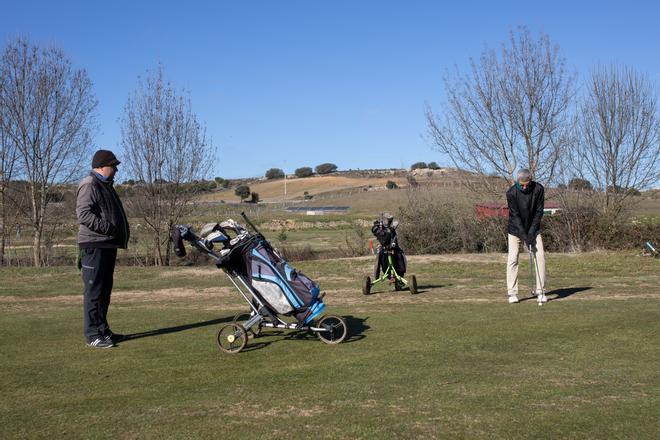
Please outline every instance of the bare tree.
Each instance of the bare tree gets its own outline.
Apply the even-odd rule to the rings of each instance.
[[[492,174],[511,181],[516,170],[522,167],[529,168],[537,180],[546,183],[553,179],[560,154],[569,141],[570,121],[568,113],[570,100],[574,93],[575,75],[568,73],[558,47],[543,33],[535,41],[527,28],[520,27],[517,33],[511,32],[508,45],[503,44],[499,53],[494,50],[484,50],[478,60],[470,59],[471,73],[467,75],[456,74],[453,78],[445,78],[445,87],[448,99],[442,114],[437,115],[428,107],[427,119],[431,140],[435,149],[448,155],[456,166],[483,175],[482,185],[493,191],[502,191],[493,184],[499,180],[485,177]]]
[[[14,174],[16,165],[17,151],[13,142],[10,142],[4,123],[5,119],[5,107],[0,105],[0,266],[5,265],[5,253],[8,232],[7,228],[9,216],[10,185]],[[0,88],[3,88],[3,71],[0,71]],[[0,89],[0,97],[3,93]]]
[[[594,182],[602,199],[600,205],[603,213],[615,217],[620,214],[636,190],[641,190],[658,183],[660,176],[660,118],[658,112],[658,97],[655,89],[648,77],[629,68],[613,66],[594,68],[585,96],[581,100],[577,128],[579,141],[573,150],[573,163],[582,177]]]
[[[33,261],[35,266],[42,266],[42,239],[50,189],[53,185],[71,181],[80,171],[82,161],[86,159],[95,125],[94,111],[97,103],[92,91],[92,84],[85,70],[75,70],[67,57],[57,48],[40,48],[32,45],[25,39],[19,38],[7,45],[0,64],[2,71],[2,85],[0,89],[0,105],[3,109],[3,125],[8,142],[15,146],[22,169],[22,175],[28,184],[29,211],[25,213],[33,229]]]
[[[144,81],[140,80],[137,88],[127,101],[121,122],[122,134],[122,144],[125,150],[127,168],[132,177],[140,183],[134,187],[139,194],[131,204],[134,214],[141,216],[151,230],[153,239],[154,261],[156,265],[168,265],[170,258],[169,234],[180,218],[192,208],[193,197],[198,189],[192,182],[205,177],[214,161],[215,155],[211,142],[207,139],[205,129],[193,113],[189,97],[178,94],[169,83],[164,82],[162,68],[154,74],[149,73]]]

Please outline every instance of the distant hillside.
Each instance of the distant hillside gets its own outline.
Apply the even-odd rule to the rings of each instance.
[[[400,188],[404,188],[410,185],[408,176],[412,176],[419,184],[452,187],[460,186],[460,180],[469,174],[455,169],[443,168],[438,170],[418,169],[411,172],[402,169],[382,170],[351,170],[324,175],[301,178],[290,176],[285,179],[268,180],[264,179],[241,179],[242,184],[250,186],[251,192],[257,192],[261,202],[279,202],[301,200],[307,195],[315,199],[358,191],[371,191],[386,190],[387,181],[392,181]],[[240,202],[240,198],[234,194],[234,187],[203,195],[201,200],[210,201]]]

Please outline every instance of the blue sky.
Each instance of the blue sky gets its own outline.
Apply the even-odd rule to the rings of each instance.
[[[213,175],[231,178],[261,175],[272,166],[292,173],[295,168],[333,161],[340,169],[400,167],[422,160],[449,163],[425,141],[425,102],[439,110],[444,97],[441,77],[455,65],[463,70],[470,57],[478,57],[484,47],[498,47],[518,25],[527,25],[534,34],[544,31],[560,46],[569,66],[584,78],[595,63],[621,63],[635,67],[660,84],[660,7],[657,2],[499,1],[276,1],[77,1],[25,1],[3,2],[0,8],[0,37],[3,43],[19,35],[28,36],[34,44],[60,46],[77,67],[87,68],[99,101],[97,147],[115,149],[121,157],[119,119],[129,93],[135,88],[138,76],[162,64],[166,78],[178,88],[190,91],[194,111],[204,123],[219,152]]]

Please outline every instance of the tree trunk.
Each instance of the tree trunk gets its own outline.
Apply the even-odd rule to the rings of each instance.
[[[166,266],[170,266],[171,262],[171,248],[170,241],[168,240],[166,241],[165,260],[165,264]],[[171,219],[168,223],[168,227],[167,231],[168,235],[170,234],[173,229],[174,225],[174,223]]]
[[[0,267],[5,266],[5,256],[6,234],[6,212],[4,190],[1,194],[0,205],[2,211],[0,215]]]
[[[42,243],[46,202],[46,185],[43,185],[43,189],[39,195],[38,206],[36,204],[34,214],[35,218],[34,247],[34,256],[35,258],[34,267],[41,267],[45,265],[44,256],[42,252]]]
[[[160,243],[160,236],[159,232],[155,232],[154,235],[154,264],[157,266],[162,266],[163,262]]]
[[[5,233],[6,229],[4,224],[4,220],[3,218],[2,227],[0,233],[0,267],[4,266],[5,264],[5,246],[6,240]]]
[[[171,249],[170,251],[171,246],[169,246],[169,242],[166,246],[165,255],[165,264],[166,266],[170,266],[171,262]]]
[[[41,230],[37,227],[35,227],[33,242],[33,253],[34,267],[41,267],[42,263],[41,248]]]

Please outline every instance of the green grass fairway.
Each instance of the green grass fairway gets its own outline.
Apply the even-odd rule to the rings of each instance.
[[[370,272],[372,258],[310,261],[294,265],[318,281],[327,293],[328,312],[346,316],[352,333],[346,343],[327,347],[313,336],[271,332],[250,341],[244,352],[234,355],[221,354],[215,344],[215,330],[247,307],[216,268],[118,268],[109,319],[115,331],[130,335],[130,339],[109,350],[90,349],[83,344],[81,282],[73,268],[0,269],[0,438],[88,438],[141,439],[145,438],[294,439],[535,438],[656,439],[660,428],[660,261],[619,252],[548,256],[548,304],[540,308],[532,298],[511,306],[505,302],[505,255],[459,255],[410,257],[410,273],[418,274],[419,295],[386,289],[364,297],[360,291],[361,278]],[[528,297],[528,268],[524,253],[521,257],[521,297]]]

